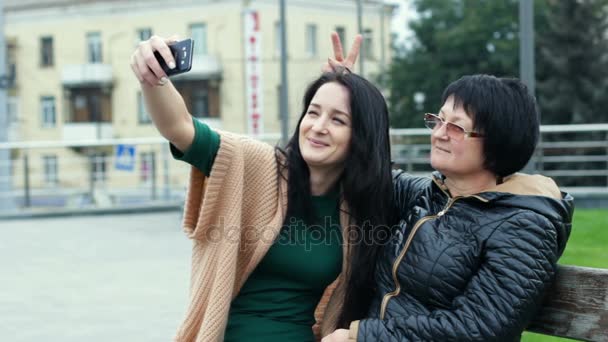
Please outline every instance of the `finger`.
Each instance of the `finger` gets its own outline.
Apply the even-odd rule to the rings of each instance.
[[[345,61],[347,63],[345,63],[347,67],[352,68],[355,64],[360,52],[360,48],[362,43],[362,36],[358,33],[355,37],[353,44]]]
[[[331,69],[331,71],[335,72],[336,70],[341,68],[342,66],[343,68],[343,63],[339,62],[334,59],[330,58],[328,58],[328,63]]]
[[[323,64],[322,71],[324,73],[328,73],[335,72],[336,70],[336,66],[338,66],[341,64],[335,60],[331,58],[328,58],[327,62]]]
[[[181,40],[180,36],[178,35],[173,35],[165,39],[165,43],[169,45],[170,45],[177,42]]]
[[[138,59],[135,67],[138,69],[141,76],[142,81],[142,84],[145,84],[149,86],[154,86],[158,85],[160,81],[155,76],[148,67],[143,60],[139,59]]]
[[[130,66],[135,76],[141,84],[142,82],[143,84],[144,80],[143,77],[140,75],[135,58],[135,54],[134,53],[131,57]]]
[[[175,68],[175,60],[173,55],[165,39],[155,36],[150,39],[150,44],[153,51],[157,51],[169,67],[171,69]],[[166,76],[164,72],[161,67],[162,76]],[[153,68],[153,70],[158,76],[157,70]],[[173,38],[168,38],[171,39]],[[160,69],[160,64],[159,67]]]
[[[153,75],[152,76],[159,80],[163,77],[167,77],[159,62],[155,53],[156,50],[161,56],[161,58],[165,58],[163,55],[167,53],[168,47],[163,41],[158,45],[153,47],[152,44],[145,44],[139,48],[141,58],[149,69]],[[145,78],[147,78],[146,72],[140,68],[140,71]],[[165,60],[168,65],[170,62]],[[169,55],[172,54],[168,50]],[[171,55],[171,61],[173,58]]]
[[[345,62],[339,62],[330,58],[328,60],[328,64],[330,65],[333,72],[341,74],[349,73],[353,72],[351,68],[346,65]]]
[[[137,64],[137,67],[141,76],[146,83],[151,86],[155,86],[160,84],[160,78],[164,76],[157,76],[149,64],[150,58],[145,56],[152,55],[152,57],[156,63],[158,67],[163,74],[162,70],[155,59],[153,53],[149,52],[146,55],[140,50],[138,54],[135,59]]]
[[[339,35],[335,32],[332,32],[331,37],[333,47],[334,57],[336,60],[341,61],[343,60],[343,50]]]

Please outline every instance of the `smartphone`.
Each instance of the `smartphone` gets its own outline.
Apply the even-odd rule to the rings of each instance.
[[[189,38],[174,43],[169,46],[169,50],[170,49],[176,64],[176,66],[174,69],[170,69],[161,56],[156,50],[155,55],[157,60],[167,76],[171,76],[181,74],[190,71],[192,67],[193,40]]]

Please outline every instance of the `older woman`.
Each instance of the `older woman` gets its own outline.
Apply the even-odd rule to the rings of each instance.
[[[537,311],[544,294],[554,277],[557,260],[563,251],[570,232],[573,209],[572,196],[561,192],[552,180],[543,176],[518,174],[533,154],[539,135],[539,126],[536,103],[524,85],[516,79],[501,79],[486,75],[464,76],[450,85],[444,92],[439,114],[424,114],[425,125],[431,130],[431,165],[436,171],[429,177],[415,177],[402,172],[394,172],[395,204],[402,220],[377,264],[375,280],[377,291],[367,318],[352,322],[349,329],[341,329],[326,337],[323,341],[516,341]]]

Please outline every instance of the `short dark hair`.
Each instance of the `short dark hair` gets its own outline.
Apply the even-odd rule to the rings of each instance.
[[[442,103],[452,96],[454,100],[454,106],[463,108],[473,122],[473,130],[480,132],[485,135],[483,139],[484,167],[501,178],[519,171],[527,164],[534,152],[539,139],[539,115],[537,103],[534,97],[522,82],[514,78],[499,78],[489,75],[482,74],[465,76],[450,84],[444,91],[442,97]]]

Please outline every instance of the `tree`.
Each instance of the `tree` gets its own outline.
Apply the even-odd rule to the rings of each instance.
[[[408,25],[413,32],[415,40],[410,48],[396,47],[396,55],[389,69],[386,85],[390,93],[390,99],[392,127],[422,127],[422,112],[427,111],[437,111],[440,106],[441,93],[448,84],[464,75],[470,74],[485,73],[501,76],[517,77],[519,73],[518,55],[519,51],[518,0],[497,1],[489,0],[413,0],[411,4],[420,16]]]
[[[544,124],[559,124],[608,122],[608,0],[583,0],[571,1],[549,0],[549,5],[545,13],[548,27],[537,35],[539,43],[537,60],[538,70],[537,94]]]

